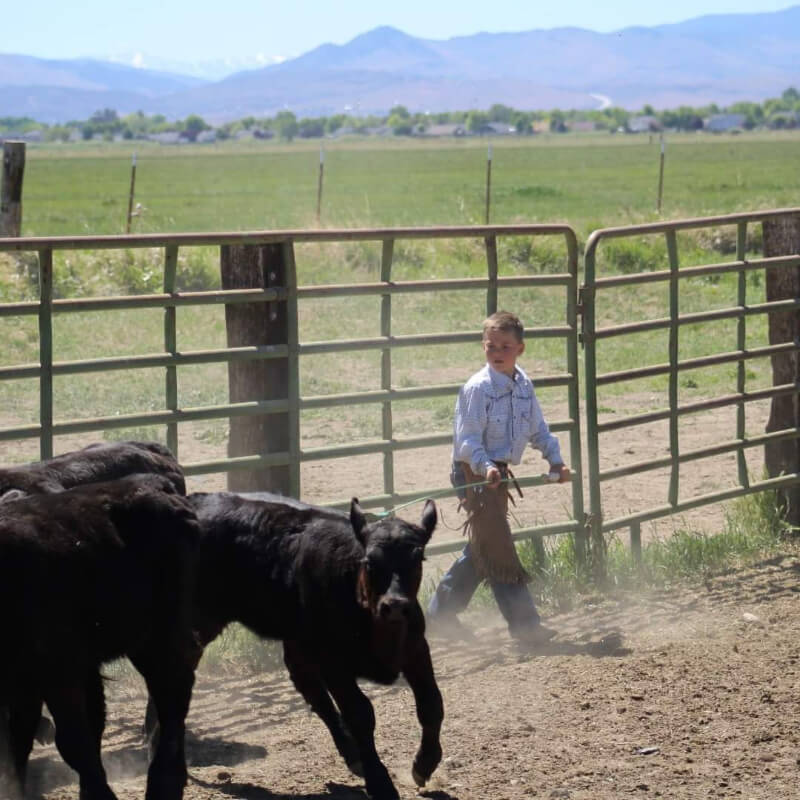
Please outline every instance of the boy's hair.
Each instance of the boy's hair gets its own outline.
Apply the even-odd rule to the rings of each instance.
[[[524,330],[523,325],[519,318],[514,314],[510,312],[501,310],[491,315],[483,321],[483,338],[491,331],[498,331],[508,333],[512,333],[519,342],[523,342]]]

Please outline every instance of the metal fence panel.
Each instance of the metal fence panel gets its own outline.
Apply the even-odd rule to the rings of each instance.
[[[748,360],[795,352],[800,348],[798,341],[748,349],[746,321],[755,315],[798,309],[797,299],[754,304],[747,304],[747,274],[772,268],[788,268],[800,266],[800,255],[746,260],[747,224],[798,214],[798,209],[780,209],[767,211],[698,218],[595,230],[587,241],[584,257],[584,283],[580,290],[584,312],[581,340],[585,350],[585,399],[590,523],[593,536],[629,526],[634,552],[640,551],[640,523],[761,490],[780,489],[800,482],[800,472],[767,480],[751,481],[744,457],[746,449],[780,439],[800,437],[800,431],[795,428],[747,437],[745,425],[745,406],[750,401],[798,393],[796,384],[747,391],[745,365]],[[668,403],[665,409],[635,414],[600,424],[598,389],[604,385],[665,374],[668,382]],[[633,293],[644,283],[662,285],[667,289],[669,317],[601,327],[597,325],[597,300],[604,291],[626,287]],[[668,455],[602,470],[600,434],[614,431],[619,436],[632,426],[661,420],[668,421]],[[611,240],[630,239],[654,235],[664,235],[668,269],[598,278],[597,249]],[[628,475],[644,475],[652,470],[668,468],[670,475],[665,499],[640,511],[608,519],[603,514],[602,483]],[[668,330],[667,363],[601,373],[598,369],[598,356],[604,341],[652,330]],[[736,254],[733,262],[680,267],[676,233],[727,226],[736,226]],[[736,406],[735,437],[714,446],[681,452],[678,433],[678,419],[685,415],[723,406]],[[728,452],[736,456],[736,487],[686,498],[680,498],[679,467],[683,463]],[[682,326],[719,319],[736,320],[736,351],[679,360],[679,337]],[[737,273],[736,305],[730,308],[688,313],[680,313],[681,285],[691,278],[732,273]],[[736,367],[736,392],[680,405],[677,382],[682,371],[732,362]]]
[[[39,438],[41,458],[53,456],[53,437],[70,433],[88,433],[144,425],[165,425],[167,443],[180,460],[178,426],[185,422],[288,412],[289,437],[287,450],[183,464],[188,476],[272,466],[289,466],[292,493],[301,496],[300,464],[373,452],[383,455],[383,492],[360,500],[366,508],[388,508],[429,495],[454,495],[451,487],[421,487],[411,492],[396,491],[393,456],[401,450],[447,445],[451,435],[438,433],[398,437],[393,418],[393,403],[429,397],[455,396],[461,383],[405,389],[393,381],[392,356],[396,349],[480,341],[480,333],[392,334],[393,297],[405,294],[468,290],[485,291],[487,314],[497,310],[498,290],[562,286],[564,293],[562,324],[526,329],[526,338],[558,338],[566,343],[563,372],[536,381],[537,386],[560,387],[567,393],[569,419],[553,422],[551,429],[568,433],[573,471],[571,521],[523,528],[514,535],[540,540],[542,535],[572,532],[582,541],[584,526],[578,363],[577,239],[568,225],[487,225],[464,227],[402,228],[82,237],[39,237],[0,239],[0,252],[38,253],[40,286],[39,301],[0,304],[0,318],[39,316],[39,363],[0,367],[0,381],[27,377],[39,381],[39,424],[0,429],[0,441]],[[132,250],[157,248],[163,251],[163,294],[89,298],[53,299],[53,254],[73,250]],[[63,313],[163,308],[163,352],[59,362],[53,360],[53,318]],[[53,418],[53,376],[132,370],[143,368],[164,369],[164,408],[72,420]],[[182,307],[254,302],[287,304],[287,345],[218,348],[185,352],[178,349],[177,320]],[[176,272],[180,248],[194,246],[222,248],[229,245],[266,245],[280,245],[286,267],[285,287],[191,292],[176,292]],[[288,387],[286,398],[188,408],[179,405],[177,370],[180,366],[278,358],[288,361]],[[487,276],[399,282],[393,279],[395,243],[402,240],[436,240],[457,238],[481,241],[485,254]],[[357,284],[296,286],[295,247],[299,243],[338,244],[345,242],[379,242],[381,246],[380,281]],[[310,298],[371,296],[380,297],[380,322],[374,338],[303,343],[298,336],[298,311]],[[380,389],[334,395],[300,396],[299,363],[305,356],[373,350],[380,353]],[[381,438],[334,446],[311,448],[301,446],[300,411],[376,403],[381,411]],[[498,241],[505,237],[535,237],[556,236],[564,240],[563,271],[556,274],[504,276],[498,253]],[[464,540],[436,544],[436,553],[460,549]],[[542,476],[521,479],[523,487],[544,484]]]

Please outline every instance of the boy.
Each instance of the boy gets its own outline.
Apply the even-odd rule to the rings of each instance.
[[[460,391],[455,405],[452,482],[457,488],[484,481],[489,485],[462,489],[459,494],[469,515],[467,525],[471,538],[461,555],[442,579],[429,605],[428,617],[435,625],[461,627],[456,615],[465,609],[482,579],[487,579],[512,637],[531,645],[546,643],[556,632],[542,625],[527,585],[527,576],[518,559],[506,518],[508,493],[507,486],[508,464],[519,464],[528,441],[549,462],[551,475],[562,483],[570,480],[570,471],[563,463],[557,438],[550,431],[544,419],[530,379],[516,363],[525,348],[523,327],[518,317],[508,311],[498,311],[483,322],[483,346],[487,364],[467,381]]]

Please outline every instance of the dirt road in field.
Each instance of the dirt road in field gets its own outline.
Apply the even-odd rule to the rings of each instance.
[[[613,800],[624,797],[702,798],[706,797],[795,798],[800,794],[797,723],[800,711],[800,553],[788,551],[781,557],[692,586],[644,597],[622,595],[602,601],[585,598],[573,612],[549,618],[560,634],[547,650],[526,653],[511,644],[497,615],[467,618],[478,639],[469,645],[431,637],[434,662],[445,701],[444,760],[427,787],[418,792],[410,780],[410,765],[419,734],[410,690],[403,683],[389,689],[364,685],[377,710],[377,746],[404,800],[521,800],[532,797]],[[261,675],[200,676],[188,720],[190,777],[185,800],[356,800],[365,797],[362,782],[346,770],[321,723],[307,712],[283,670]],[[146,699],[141,687],[126,680],[109,685],[105,758],[112,785],[121,800],[144,797],[145,751],[138,737]],[[79,798],[74,778],[52,746],[36,746],[31,766],[30,797],[63,800]],[[622,647],[606,653],[596,643],[612,630],[624,636]]]

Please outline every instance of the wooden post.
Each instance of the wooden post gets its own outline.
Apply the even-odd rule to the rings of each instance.
[[[3,146],[3,158],[2,181],[0,188],[0,237],[19,237],[21,233],[23,181],[26,147],[25,142],[11,141],[4,141]]]
[[[136,154],[134,151],[132,158],[131,176],[130,183],[128,208],[125,232],[126,234],[130,233],[131,223],[133,212],[133,208],[135,189],[136,163]]]
[[[800,254],[800,215],[794,215],[763,221],[763,248],[765,257]],[[800,440],[793,438],[765,444],[765,465],[770,478],[800,471]],[[773,267],[766,270],[766,298],[767,302],[800,297],[800,267]],[[798,394],[794,394],[772,398],[767,432],[799,427],[800,421]],[[770,312],[768,322],[769,344],[796,342],[800,336],[800,311]],[[800,377],[797,351],[771,356],[773,385],[796,383]],[[800,487],[789,487],[779,493],[789,524],[800,525]]]
[[[659,174],[657,196],[657,212],[660,216],[662,207],[663,183],[665,155],[665,146],[663,133],[660,138],[660,159]]]
[[[286,269],[283,246],[279,243],[264,245],[226,245],[221,248],[221,276],[223,289],[259,288],[286,286]],[[228,347],[288,344],[287,304],[283,302],[225,305]],[[287,399],[289,390],[289,360],[282,358],[229,363],[229,396],[232,403],[259,400]],[[229,457],[288,451],[290,446],[290,428],[288,412],[267,415],[235,417],[230,420]],[[228,490],[233,491],[268,491],[291,495],[291,475],[289,466],[270,466],[259,469],[228,472]]]
[[[321,219],[322,193],[323,187],[324,161],[324,151],[321,145],[320,149],[319,158],[318,189],[317,194],[316,223],[319,226]]]
[[[486,190],[485,197],[485,224],[488,225],[490,221],[490,209],[491,187],[492,152],[492,147],[491,143],[488,145],[487,156]]]

